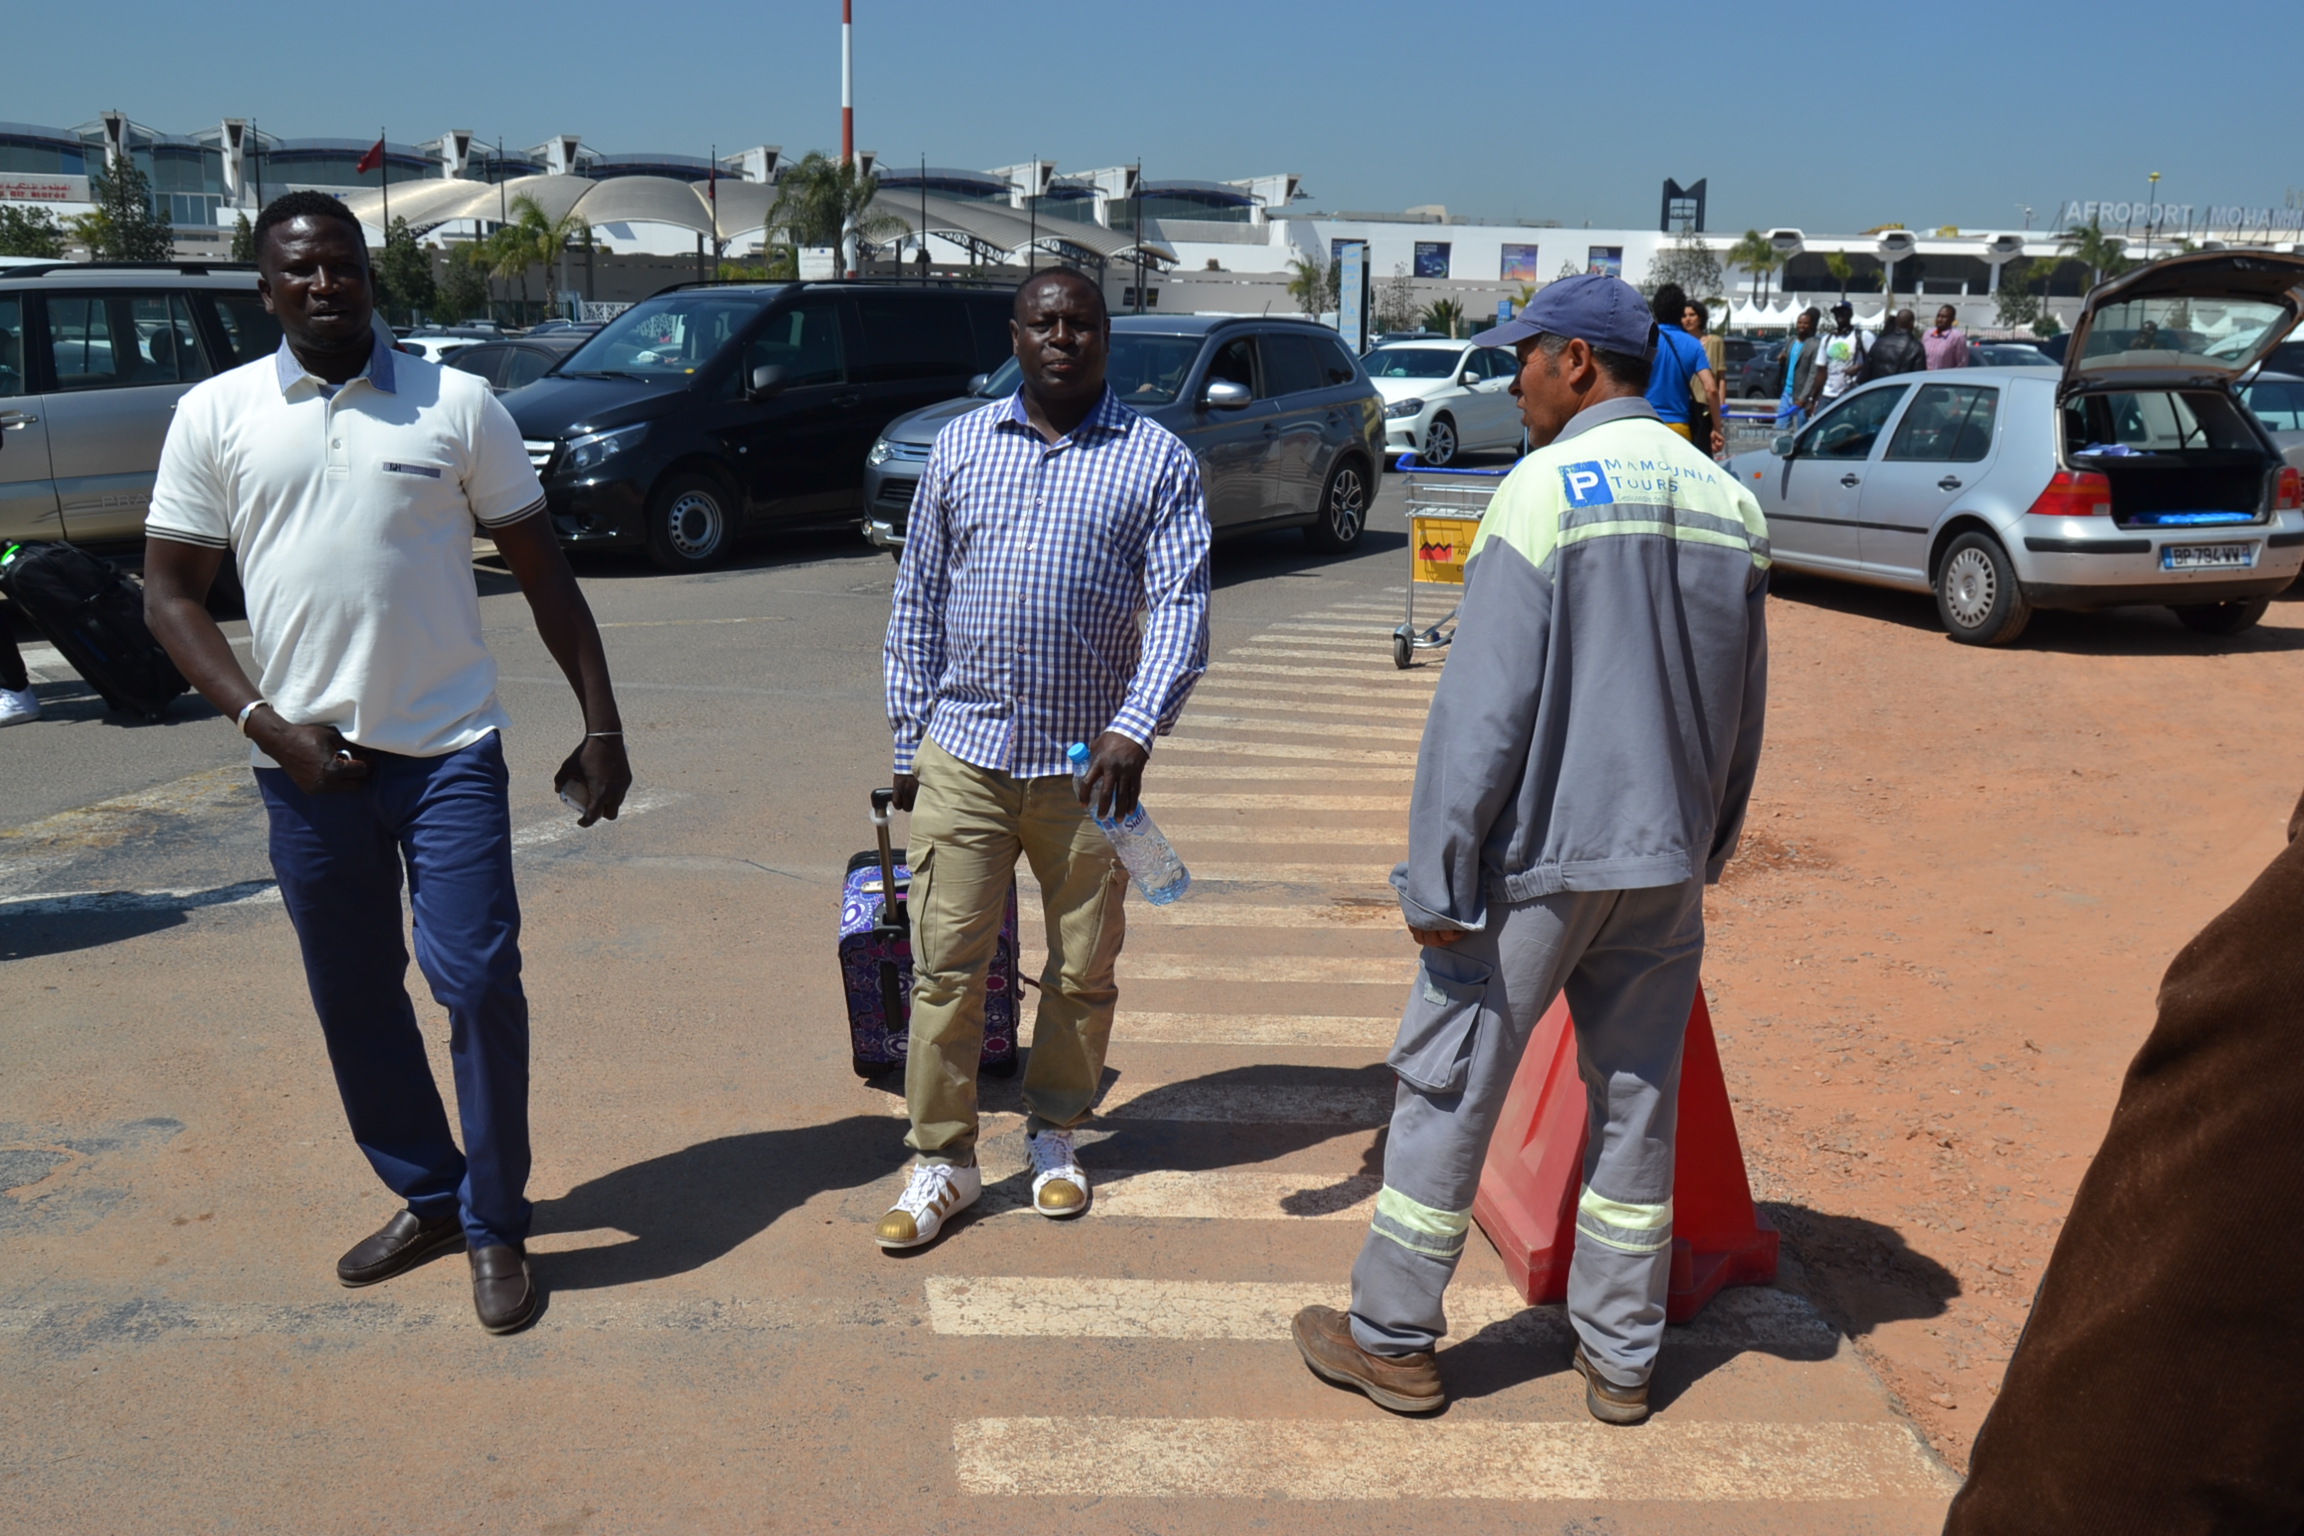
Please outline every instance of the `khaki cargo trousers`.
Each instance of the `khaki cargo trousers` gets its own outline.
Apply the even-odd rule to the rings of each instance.
[[[914,764],[920,784],[907,838],[914,973],[906,1079],[910,1145],[925,1162],[971,1162],[978,1133],[977,1076],[984,1029],[986,981],[1020,853],[1042,889],[1048,950],[1023,1082],[1028,1134],[1074,1126],[1086,1118],[1097,1096],[1117,995],[1114,970],[1124,937],[1123,905],[1128,878],[1105,835],[1078,802],[1070,775],[1020,778],[961,762],[931,740],[924,741]]]

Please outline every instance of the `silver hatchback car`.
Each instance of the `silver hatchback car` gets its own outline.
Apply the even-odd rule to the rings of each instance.
[[[2074,330],[2063,367],[1978,368],[1902,375],[1853,389],[1801,431],[1731,460],[1731,470],[1759,496],[1781,567],[1933,594],[1952,638],[1985,646],[2016,640],[2034,610],[2164,604],[2197,633],[2227,635],[2251,627],[2304,566],[2304,486],[2239,390],[2304,313],[2304,259],[2266,253],[2205,252],[2154,263],[2096,288]]]

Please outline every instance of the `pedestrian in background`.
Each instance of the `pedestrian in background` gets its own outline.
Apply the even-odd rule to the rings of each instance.
[[[16,643],[9,622],[11,604],[0,603],[0,728],[40,719],[41,709],[39,700],[31,685],[26,664]]]
[[[1854,326],[1853,305],[1844,299],[1832,307],[1833,329],[1823,337],[1820,356],[1825,367],[1811,376],[1812,394],[1801,399],[1806,409],[1833,402],[1861,380],[1872,338]]]
[[[2130,1064],[2108,1129],[2076,1192],[1944,1530],[1953,1536],[2292,1536],[2304,1527],[2304,1289],[2296,1284],[2304,1235],[2304,1161],[2296,1152],[2296,1125],[2304,1107],[2304,957],[2293,937],[2304,894],[2304,802],[2288,822],[2289,842],[2244,894],[2177,953],[2159,988],[2157,1022]]]
[[[1805,423],[1807,404],[1812,400],[1821,352],[1819,333],[1821,314],[1814,306],[1802,310],[1796,318],[1792,336],[1788,338],[1778,366],[1783,370],[1777,421],[1778,429],[1793,429]]]
[[[374,291],[363,227],[336,198],[306,190],[273,200],[254,223],[259,293],[285,333],[277,353],[200,383],[180,400],[165,442],[147,523],[146,604],[150,626],[186,679],[245,733],[270,823],[270,853],[355,1141],[406,1208],[338,1261],[340,1283],[359,1287],[395,1276],[437,1253],[469,1248],[477,1317],[492,1334],[525,1327],[541,1301],[526,1259],[530,1018],[524,994],[497,669],[484,641],[470,548],[485,529],[526,596],[538,633],[578,695],[584,734],[554,780],[586,826],[616,815],[631,778],[599,632],[566,562],[518,428],[481,379],[398,352],[373,315]],[[405,868],[418,962],[448,1018],[463,1149],[452,1136],[405,983],[402,872]],[[260,682],[252,682],[202,604],[227,552],[238,564]]]
[[[1970,344],[1965,332],[1956,327],[1957,315],[1954,307],[1948,304],[1940,307],[1935,317],[1934,327],[1921,337],[1928,370],[1959,368],[1970,366]]]
[[[1905,307],[1889,317],[1880,336],[1868,350],[1862,375],[1862,382],[1923,370],[1928,366],[1926,352],[1916,332],[1916,314]]]
[[[1725,448],[1725,351],[1722,337],[1708,333],[1709,312],[1707,306],[1693,299],[1687,301],[1681,320],[1682,328],[1698,341],[1707,356],[1711,378],[1708,391],[1702,384],[1691,385],[1699,403],[1692,424],[1694,432],[1693,440],[1699,443],[1712,442],[1715,457]]]
[[[1513,386],[1534,448],[1499,486],[1471,547],[1458,629],[1423,732],[1412,796],[1408,856],[1391,877],[1422,963],[1388,1061],[1400,1077],[1375,1212],[1353,1275],[1350,1312],[1315,1306],[1298,1313],[1292,1333],[1310,1369],[1399,1413],[1438,1409],[1447,1398],[1433,1350],[1447,1330],[1442,1298],[1463,1251],[1486,1148],[1536,1022],[1566,988],[1590,1117],[1567,1303],[1589,1412],[1606,1423],[1639,1423],[1663,1330],[1671,1254],[1676,1112],[1683,1043],[1704,950],[1703,892],[1735,850],[1761,747],[1766,687],[1766,525],[1754,496],[1661,423],[1643,396],[1655,330],[1636,290],[1618,279],[1586,274],[1542,288],[1519,318],[1474,337],[1475,346],[1515,346],[1521,367]]]
[[[1658,288],[1652,302],[1652,317],[1659,333],[1649,353],[1653,360],[1646,396],[1660,421],[1683,439],[1696,442],[1694,417],[1697,400],[1716,400],[1719,393],[1717,377],[1701,344],[1682,327],[1688,301],[1679,285],[1667,282]],[[1725,441],[1716,429],[1698,446],[1717,455]]]
[[[1096,1099],[1114,1012],[1127,873],[1087,807],[1118,817],[1133,811],[1154,738],[1170,730],[1207,662],[1210,529],[1195,455],[1178,437],[1122,403],[1105,384],[1110,322],[1100,287],[1078,272],[1060,268],[1028,278],[1017,290],[1010,334],[1023,379],[1017,395],[962,416],[940,431],[914,498],[884,653],[897,808],[913,813],[908,843],[914,975],[906,1079],[910,1147],[919,1155],[900,1198],[875,1228],[884,1249],[920,1247],[979,1196],[977,1085],[988,973],[1019,855],[1029,862],[1042,892],[1049,952],[1023,1085],[1034,1209],[1054,1219],[1081,1215],[1091,1196],[1071,1135]],[[1065,753],[1077,741],[1092,747],[1085,783],[1076,789]]]

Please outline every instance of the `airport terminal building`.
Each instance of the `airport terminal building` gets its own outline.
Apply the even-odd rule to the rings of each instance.
[[[1039,159],[981,170],[877,162],[878,212],[897,233],[847,259],[864,269],[1003,269],[1059,260],[1100,273],[1116,304],[1172,312],[1293,312],[1287,285],[1299,266],[1361,245],[1374,288],[1402,287],[1417,307],[1448,297],[1475,320],[1564,274],[1605,270],[1639,283],[1676,247],[1703,246],[1714,255],[1734,327],[1780,328],[1802,307],[1848,294],[1869,323],[1894,299],[1924,310],[1951,302],[1968,325],[1990,324],[2002,273],[2017,259],[2050,263],[2049,311],[2075,309],[2086,271],[2061,257],[2053,230],[2091,219],[2127,233],[2132,253],[2179,240],[2294,250],[2304,244],[2304,210],[2068,201],[2049,229],[1880,229],[1852,234],[1765,228],[1778,265],[1766,275],[1735,270],[1725,259],[1738,234],[1704,229],[1701,196],[1690,211],[1667,198],[1663,228],[1605,229],[1480,221],[1428,207],[1400,213],[1317,211],[1297,175],[1273,174],[1226,180],[1156,180],[1129,166],[1069,172]],[[235,220],[285,189],[309,187],[341,193],[381,241],[386,207],[432,241],[468,240],[507,218],[517,196],[588,226],[605,254],[643,260],[648,283],[706,270],[707,253],[738,261],[757,257],[786,158],[777,146],[759,145],[723,155],[600,152],[573,133],[514,148],[459,128],[415,143],[388,142],[366,170],[376,139],[279,137],[236,117],[186,135],[166,134],[109,111],[74,129],[0,123],[0,201],[43,204],[63,217],[89,208],[89,173],[125,156],[145,172],[186,257],[225,255]],[[599,288],[602,265],[594,261],[571,284]],[[626,300],[645,290],[580,296]]]

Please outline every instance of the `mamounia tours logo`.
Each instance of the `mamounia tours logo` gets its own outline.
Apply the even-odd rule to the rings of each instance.
[[[1611,504],[1621,498],[1647,502],[1670,501],[1677,489],[1678,469],[1667,461],[1650,458],[1633,459],[1613,457],[1561,466],[1564,491],[1571,507],[1580,508]]]

